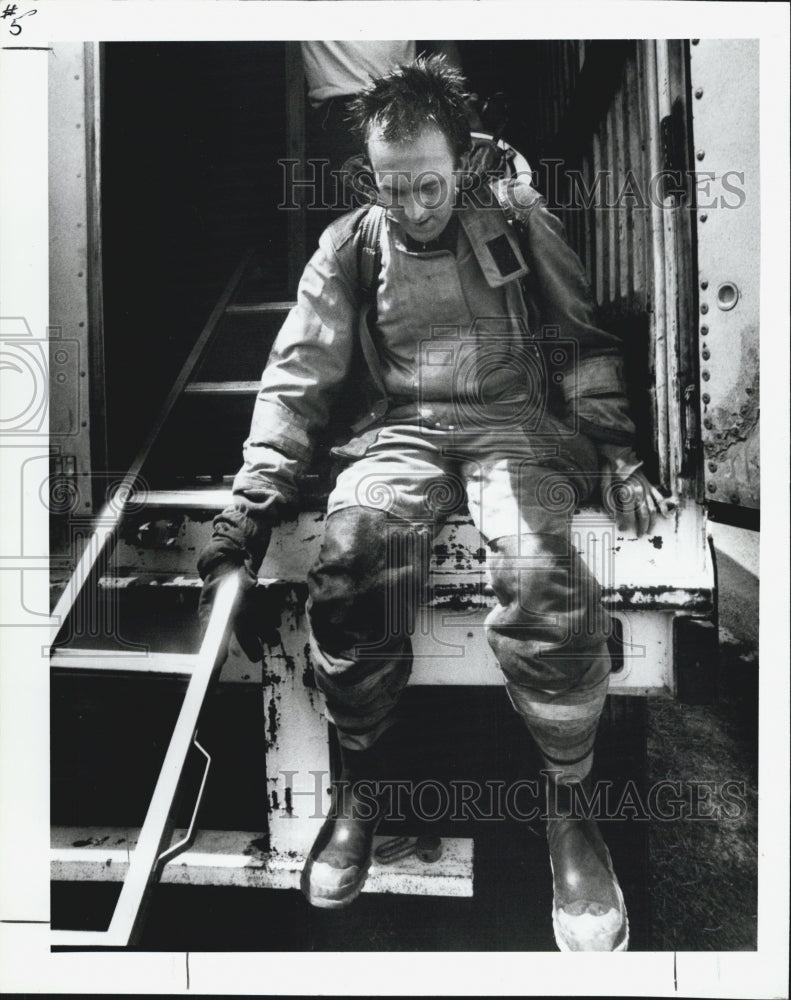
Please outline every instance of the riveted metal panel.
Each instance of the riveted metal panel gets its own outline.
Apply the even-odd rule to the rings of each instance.
[[[699,306],[700,392],[706,492],[708,499],[753,508],[759,507],[759,287],[760,239],[758,41],[748,40],[702,40],[690,47],[694,139],[697,170],[711,175],[709,184],[699,181],[697,215]]]
[[[103,441],[103,363],[101,355],[101,263],[98,242],[99,216],[98,137],[99,68],[97,44],[56,43],[49,55],[48,78],[49,112],[49,221],[50,243],[49,268],[50,441],[53,462],[50,489],[53,515],[93,512],[92,471],[106,466]],[[69,540],[66,532],[52,531],[53,548],[60,551]]]

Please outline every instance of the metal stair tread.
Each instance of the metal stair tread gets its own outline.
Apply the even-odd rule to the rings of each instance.
[[[197,381],[188,383],[184,389],[184,396],[208,395],[229,396],[239,396],[254,395],[260,390],[260,379],[255,381]]]
[[[192,847],[168,862],[163,868],[160,882],[170,884],[253,886],[271,888],[297,888],[306,853],[298,850],[270,851],[263,849],[264,834],[260,832],[199,830]],[[50,853],[51,877],[58,881],[119,881],[124,878],[139,830],[124,828],[80,828],[52,827]],[[436,863],[426,863],[411,855],[387,866],[373,861],[363,892],[391,892],[470,897],[473,889],[473,841],[469,838],[442,837],[443,855]],[[390,836],[376,836],[376,845],[389,840]],[[184,830],[175,830],[174,841],[183,838]]]
[[[237,302],[229,304],[226,308],[225,313],[227,315],[258,314],[275,313],[287,313],[296,305],[296,301],[274,301],[272,302],[259,302],[247,303]]]

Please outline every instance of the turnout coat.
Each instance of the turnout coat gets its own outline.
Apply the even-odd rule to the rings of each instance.
[[[253,573],[263,559],[271,528],[298,499],[300,478],[310,466],[317,441],[325,431],[337,400],[353,401],[349,435],[360,435],[385,420],[394,403],[387,393],[377,338],[377,318],[388,306],[381,298],[387,288],[387,254],[370,292],[361,286],[361,259],[373,250],[364,222],[370,213],[384,210],[375,205],[358,208],[335,221],[322,233],[318,249],[306,266],[298,288],[297,299],[276,338],[257,395],[249,436],[244,445],[244,464],[234,479],[232,503],[215,518],[213,539],[198,563],[203,576],[221,561],[245,563]],[[641,464],[632,448],[635,430],[627,404],[619,340],[596,325],[594,300],[584,268],[566,240],[561,222],[548,210],[544,198],[522,178],[487,182],[477,193],[463,190],[455,211],[488,286],[502,288],[509,314],[519,319],[525,342],[533,348],[558,340],[575,345],[552,380],[561,388],[553,405],[558,419],[595,442],[601,458],[618,475],[627,476]],[[384,219],[384,233],[394,224]]]

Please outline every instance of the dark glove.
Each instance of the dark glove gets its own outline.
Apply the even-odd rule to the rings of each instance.
[[[233,615],[233,633],[240,647],[249,660],[257,662],[263,659],[260,623],[254,595],[257,585],[257,574],[253,567],[253,560],[249,553],[240,548],[227,545],[224,540],[212,539],[199,556],[198,569],[204,581],[198,607],[198,615],[204,631],[207,627],[216,593],[222,580],[230,573],[238,573],[240,582],[239,593]],[[228,656],[227,636],[220,656],[223,660]]]

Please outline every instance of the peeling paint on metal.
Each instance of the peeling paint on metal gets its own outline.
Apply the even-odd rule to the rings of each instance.
[[[611,593],[604,596],[602,602],[608,608],[619,607],[646,610],[658,610],[662,609],[708,611],[713,609],[713,592],[706,588],[674,588],[670,586],[645,586],[639,587],[619,586]]]
[[[302,678],[304,686],[312,690],[316,690],[315,671],[311,656],[309,643],[307,642],[303,646],[304,664]]]
[[[267,729],[267,749],[276,743],[279,725],[280,720],[275,697],[269,700],[267,711],[268,722]]]

